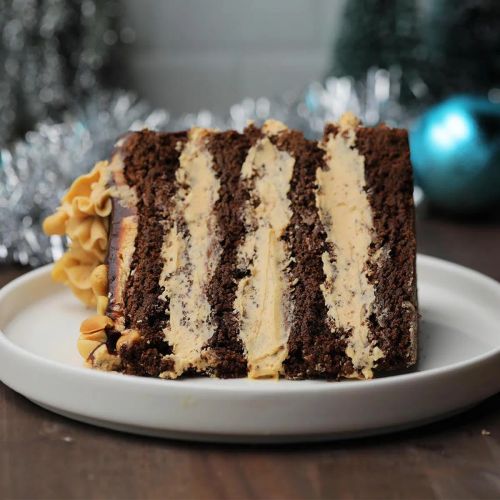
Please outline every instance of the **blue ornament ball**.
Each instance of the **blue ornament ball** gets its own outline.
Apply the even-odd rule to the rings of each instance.
[[[457,213],[477,213],[500,202],[500,105],[492,103],[488,99],[469,96],[456,96],[445,101],[426,112],[414,125],[410,131],[410,148],[416,183],[421,186],[428,200],[434,205],[443,209]]]

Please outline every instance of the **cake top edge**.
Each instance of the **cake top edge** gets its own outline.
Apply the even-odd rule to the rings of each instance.
[[[154,130],[146,127],[142,129],[126,132],[119,137],[115,144],[115,148],[120,148],[127,142],[130,137],[146,133],[153,133],[163,135],[177,135],[182,136],[195,134],[199,136],[207,136],[212,134],[233,132],[246,134],[250,131],[260,131],[263,135],[274,136],[288,132],[301,132],[290,127],[281,121],[273,118],[269,118],[260,124],[250,120],[242,132],[234,129],[219,129],[215,128],[194,126],[188,129],[173,131]],[[406,132],[406,129],[398,127],[392,127],[384,123],[380,123],[373,126],[365,126],[360,118],[351,112],[345,112],[335,121],[326,121],[322,132],[325,135],[339,129],[344,130],[350,129],[379,130]]]

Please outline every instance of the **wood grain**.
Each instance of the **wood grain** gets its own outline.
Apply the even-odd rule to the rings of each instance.
[[[500,494],[500,394],[466,413],[433,425],[388,436],[350,441],[298,446],[228,446],[187,443],[138,437],[105,430],[67,420],[40,408],[0,384],[0,498],[82,498],[263,499],[343,498],[347,499],[438,498],[498,498]],[[469,266],[500,280],[500,221],[454,222],[424,213],[418,216],[419,251]],[[18,267],[0,267],[0,286],[26,270]]]

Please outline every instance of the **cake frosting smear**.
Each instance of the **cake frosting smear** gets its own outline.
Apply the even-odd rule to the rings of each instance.
[[[250,124],[243,133],[196,128],[178,133],[143,131],[128,134],[118,142],[109,160],[97,163],[91,172],[75,180],[57,211],[43,222],[46,234],[69,236],[70,248],[53,267],[53,279],[66,284],[83,303],[96,310],[81,325],[77,348],[83,359],[93,368],[167,379],[190,376],[310,379],[372,378],[375,374],[410,369],[417,361],[417,304],[415,265],[416,251],[411,169],[406,131],[383,126],[364,128],[352,114],[345,114],[338,123],[327,124],[322,139],[315,142],[271,119],[260,128]]]

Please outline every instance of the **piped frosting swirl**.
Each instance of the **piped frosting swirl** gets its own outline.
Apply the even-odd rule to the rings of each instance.
[[[108,162],[98,162],[91,172],[76,179],[62,200],[62,204],[55,213],[45,219],[42,227],[47,235],[67,235],[71,241],[69,249],[54,266],[52,274],[54,280],[68,285],[75,295],[88,306],[98,306],[102,311],[105,301],[101,292],[103,288],[102,278],[104,274],[101,269],[98,280],[101,284],[100,288],[95,289],[96,276],[92,277],[93,271],[104,262],[108,245],[109,218],[112,208],[112,202],[108,183],[109,177]]]

